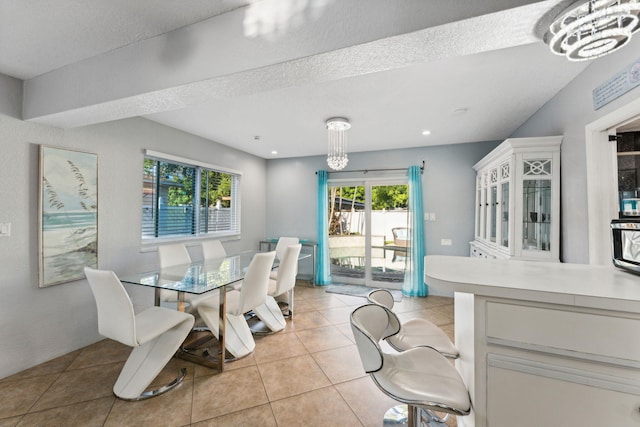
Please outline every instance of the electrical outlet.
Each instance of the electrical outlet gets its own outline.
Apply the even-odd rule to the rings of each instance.
[[[450,239],[441,239],[441,245],[444,246],[452,246],[452,240]]]

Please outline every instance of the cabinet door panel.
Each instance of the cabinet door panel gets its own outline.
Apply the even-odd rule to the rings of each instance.
[[[497,186],[494,185],[490,187],[490,200],[489,213],[490,233],[489,238],[492,243],[496,243],[497,229],[497,201],[498,193]]]
[[[489,366],[488,373],[487,396],[487,405],[488,427],[538,427],[542,426],[593,427],[611,426],[622,427],[640,426],[640,396],[566,381],[561,379],[540,377],[521,372]]]
[[[486,235],[487,229],[486,225],[487,219],[487,209],[488,205],[487,200],[488,200],[487,191],[486,187],[481,190],[482,193],[481,198],[481,215],[480,213],[481,221],[481,229],[480,234],[482,239],[486,239]]]
[[[501,245],[506,248],[509,248],[509,238],[510,240],[509,231],[509,194],[510,186],[509,182],[504,182],[501,186],[501,231],[500,235]]]
[[[572,311],[551,309],[522,305],[487,302],[487,338],[501,340],[511,346],[524,348],[528,346],[550,352],[569,354],[586,358],[597,355],[617,359],[631,363],[637,360],[640,353],[640,343],[635,339],[624,339],[636,335],[640,327],[640,321],[632,318]]]
[[[523,250],[536,251],[550,251],[551,247],[551,199],[552,195],[551,182],[549,179],[523,180],[523,229],[522,244]]]

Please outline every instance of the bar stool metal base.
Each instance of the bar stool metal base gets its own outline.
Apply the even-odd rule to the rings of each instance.
[[[398,405],[391,408],[385,413],[383,421],[383,427],[447,427],[446,422],[448,415],[443,418],[439,417],[435,414],[433,412],[414,407],[410,407],[414,410],[413,416],[410,416],[410,408],[408,405]]]
[[[387,410],[384,416],[383,423],[383,427],[404,426],[409,427],[409,420],[408,405],[397,405]]]

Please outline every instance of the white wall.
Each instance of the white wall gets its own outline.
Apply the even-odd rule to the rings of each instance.
[[[371,210],[371,235],[381,237],[384,242],[394,241],[393,228],[406,228],[408,220],[408,211],[405,209],[400,209],[396,210]],[[345,228],[344,232],[349,233],[365,233],[365,212],[362,210],[352,212],[343,208],[341,214],[344,222]]]
[[[640,58],[640,37],[636,36],[629,44],[617,52],[595,60],[578,76],[526,122],[514,133],[513,137],[526,137],[564,135],[561,152],[561,260],[566,262],[589,263],[588,241],[587,188],[587,176],[585,142],[585,126],[601,117],[614,111],[640,96],[640,85],[618,99],[596,111],[593,106],[592,91]]]
[[[436,213],[436,221],[425,222],[426,252],[430,254],[469,256],[469,243],[474,237],[475,173],[472,166],[502,141],[467,144],[463,144],[349,154],[349,163],[346,170],[386,168],[406,168],[411,165],[420,165],[423,159],[426,163],[423,179],[423,189],[424,211]],[[316,218],[317,170],[323,169],[328,170],[325,156],[272,160],[267,161],[267,237],[294,236],[317,241]],[[441,246],[439,241],[444,238],[453,240],[453,246]],[[349,178],[358,176],[352,173]]]
[[[141,252],[140,238],[143,149],[148,148],[242,171],[242,239],[224,243],[229,252],[257,248],[258,241],[265,237],[265,186],[266,160],[142,119],[132,119],[75,129],[67,130],[29,123],[0,114],[0,172],[0,222],[12,223],[11,237],[0,237],[0,378],[56,357],[99,340],[94,299],[85,280],[43,288],[38,288],[37,232],[38,144],[97,153],[99,172],[98,250],[100,268],[111,269],[120,274],[140,268],[156,268],[157,252]],[[129,290],[137,309],[153,304],[151,288],[129,286]],[[197,246],[190,249],[194,259],[202,255]]]

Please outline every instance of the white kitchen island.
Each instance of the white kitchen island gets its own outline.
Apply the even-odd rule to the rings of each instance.
[[[458,418],[458,425],[466,427],[524,427],[557,426],[565,427],[640,426],[640,277],[612,267],[511,260],[498,260],[445,256],[426,256],[425,261],[425,281],[431,288],[455,294],[455,343],[462,355],[455,363],[469,389],[474,409],[470,416]]]

